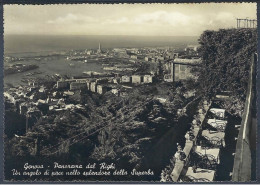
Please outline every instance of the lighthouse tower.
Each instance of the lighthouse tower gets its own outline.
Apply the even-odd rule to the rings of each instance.
[[[99,47],[97,51],[97,53],[101,53],[102,52],[101,48],[101,44],[99,42]]]

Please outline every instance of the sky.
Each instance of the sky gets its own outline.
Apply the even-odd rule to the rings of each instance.
[[[191,3],[189,4],[112,4],[80,4],[68,5],[64,4],[56,5],[4,5],[4,30],[5,34],[22,34],[57,35],[124,35],[147,36],[198,36],[205,30],[217,30],[221,28],[231,28],[236,27],[236,18],[243,18],[256,19],[256,3],[203,3],[199,4]]]

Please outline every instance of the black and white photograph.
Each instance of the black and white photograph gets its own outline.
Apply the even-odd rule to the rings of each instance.
[[[40,5],[24,4],[3,4],[4,34],[3,78],[4,116],[3,131],[4,147],[1,151],[4,155],[4,182],[10,183],[93,182],[167,183],[236,182],[257,182],[256,148],[257,113],[256,109],[257,21],[257,3],[180,3],[86,4],[44,4]]]

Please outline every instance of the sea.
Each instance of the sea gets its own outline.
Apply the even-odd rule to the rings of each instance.
[[[197,45],[199,37],[189,36],[90,36],[76,35],[78,36],[64,35],[7,35],[4,36],[4,55],[14,57],[33,57],[50,55],[56,52],[74,50],[97,49],[100,42],[102,49],[123,48],[160,47],[170,47],[178,49],[184,48],[188,45]],[[24,83],[22,79],[29,78],[27,74],[36,72],[33,77],[44,77],[47,75],[52,75],[57,74],[73,76],[81,75],[83,72],[90,71],[103,72],[101,63],[97,63],[91,62],[87,63],[81,62],[75,62],[71,65],[72,61],[68,61],[65,57],[59,56],[51,57],[41,60],[30,60],[18,61],[13,63],[35,64],[39,66],[39,68],[21,73],[6,75],[4,78],[4,82],[5,86],[10,84],[14,86],[21,85]]]

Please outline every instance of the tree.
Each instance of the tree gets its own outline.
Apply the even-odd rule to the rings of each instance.
[[[252,54],[256,52],[257,38],[257,34],[256,29],[224,29],[217,31],[205,31],[200,37],[199,42],[200,44],[199,53],[202,58],[202,62],[201,66],[197,69],[199,72],[198,83],[199,81],[198,91],[202,94],[213,97],[219,92],[224,91],[230,91],[236,96],[240,99],[245,100],[246,94],[248,76],[251,59]]]

